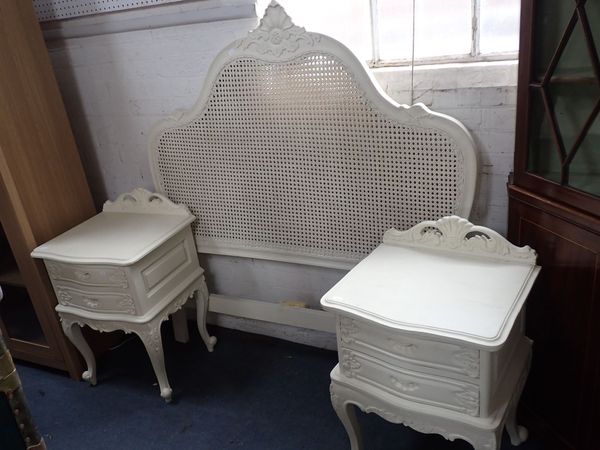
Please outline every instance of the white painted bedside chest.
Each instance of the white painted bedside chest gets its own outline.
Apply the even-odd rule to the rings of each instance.
[[[540,268],[535,264],[536,254],[530,247],[515,247],[497,233],[487,228],[472,225],[467,220],[453,216],[434,221],[424,222],[404,232],[392,230],[385,233],[383,243],[353,269],[321,299],[322,306],[336,314],[339,363],[331,373],[331,401],[349,436],[352,450],[362,449],[360,433],[352,404],[367,412],[374,412],[392,423],[401,423],[421,432],[440,434],[449,440],[464,439],[476,449],[499,449],[502,431],[505,425],[514,446],[526,439],[528,430],[516,425],[516,409],[529,368],[532,342],[523,334],[523,305]]]
[[[64,332],[84,357],[88,368],[81,376],[92,384],[96,384],[96,367],[94,355],[82,335],[80,326],[87,325],[96,330],[105,331],[123,330],[127,333],[134,332],[141,338],[149,355],[158,380],[161,396],[168,402],[173,394],[166,374],[160,329],[161,323],[183,306],[190,297],[196,293],[198,329],[209,351],[213,350],[217,338],[208,335],[205,320],[208,303],[208,293],[202,269],[199,265],[190,225],[194,218],[185,206],[175,204],[163,196],[139,188],[130,193],[123,194],[114,202],[106,202],[101,213],[35,249],[31,256],[43,259],[59,303],[56,307]],[[174,323],[176,338],[181,341],[187,341],[187,323],[184,315],[176,315],[177,319]]]

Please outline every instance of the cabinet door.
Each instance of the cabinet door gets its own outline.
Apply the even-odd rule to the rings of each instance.
[[[517,191],[512,187],[509,214],[509,239],[517,245],[531,245],[538,253],[538,263],[543,268],[527,303],[526,333],[534,342],[532,367],[523,398],[523,404],[537,426],[537,432],[548,439],[548,448],[564,450],[597,449],[596,439],[589,438],[598,425],[594,422],[595,396],[599,392],[600,382],[597,378],[600,338],[600,235],[593,230],[594,219],[576,223],[577,215],[562,214],[566,211]],[[596,230],[600,229],[596,220]]]
[[[525,0],[522,4],[522,18],[519,84],[517,146],[515,166],[515,184],[525,187],[589,211],[600,208],[600,69],[597,44],[600,44],[600,1],[571,1]]]

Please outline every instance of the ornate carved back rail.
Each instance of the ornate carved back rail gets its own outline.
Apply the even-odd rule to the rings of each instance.
[[[257,29],[225,48],[213,62],[199,100],[191,111],[178,113],[156,126],[151,137],[151,159],[156,187],[176,203],[186,204],[197,218],[193,227],[200,252],[254,257],[344,268],[350,267],[377,246],[383,233],[391,227],[405,229],[421,221],[453,214],[468,217],[473,199],[476,176],[475,146],[468,132],[453,118],[432,112],[422,105],[398,105],[381,93],[363,66],[345,46],[326,36],[308,32],[293,24],[280,5],[272,1]]]

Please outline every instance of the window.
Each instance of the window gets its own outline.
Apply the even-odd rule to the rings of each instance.
[[[457,62],[516,59],[518,47],[520,0],[278,0],[295,22],[312,31],[330,35],[347,45],[358,57],[369,62],[370,66],[400,65],[409,64],[414,53],[415,63]]]

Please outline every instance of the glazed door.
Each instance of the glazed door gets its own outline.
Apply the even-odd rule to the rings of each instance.
[[[530,0],[522,2],[522,23],[517,130],[517,157],[515,161],[515,184],[530,189],[589,212],[600,215],[600,117],[600,66],[597,47],[600,43],[600,2],[589,0]]]

